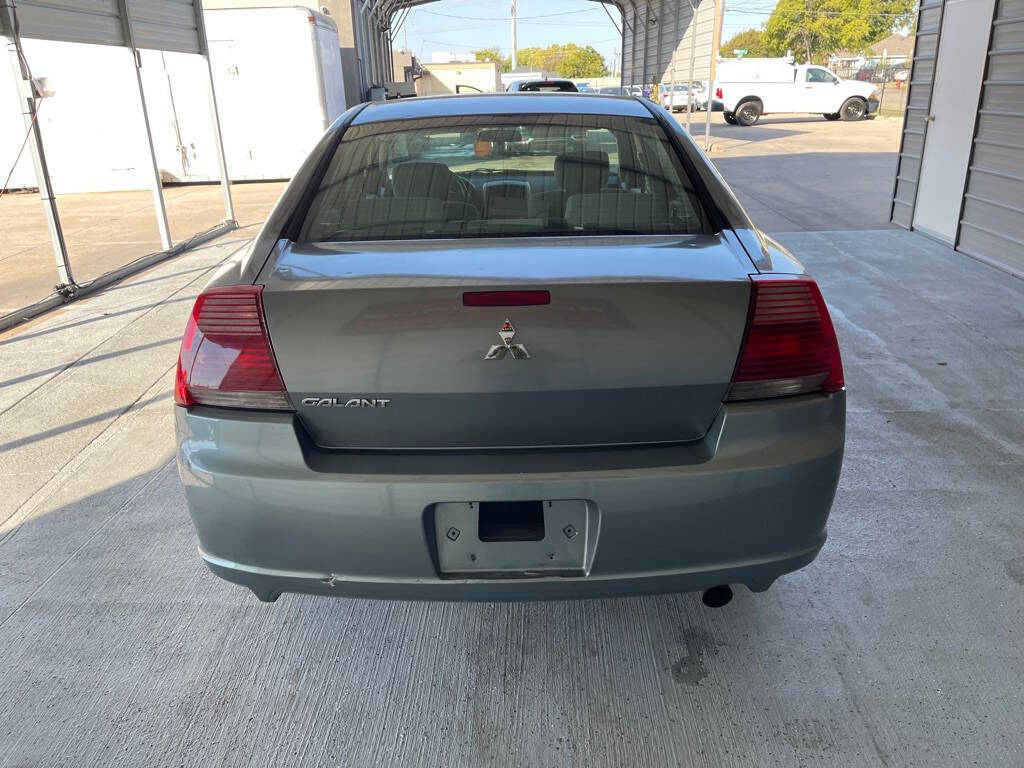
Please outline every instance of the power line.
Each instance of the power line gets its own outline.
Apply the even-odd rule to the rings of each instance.
[[[450,14],[424,9],[416,9],[421,13],[449,18],[453,18],[465,20],[494,21],[499,21],[508,22],[509,17],[488,17],[470,16],[459,14]],[[595,11],[596,7],[590,8],[529,16],[517,16],[517,19],[521,21],[525,19],[539,19],[588,13]]]

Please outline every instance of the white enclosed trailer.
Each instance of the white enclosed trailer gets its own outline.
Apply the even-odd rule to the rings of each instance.
[[[329,125],[345,110],[345,95],[337,27],[330,17],[304,8],[283,7],[277,8],[213,9],[204,12],[213,78],[219,106],[229,175],[232,180],[289,179]],[[168,176],[183,180],[203,180],[217,178],[216,161],[205,124],[193,117],[207,110],[204,94],[191,87],[191,79],[180,69],[169,72],[169,97],[163,103],[170,113],[163,115],[166,124],[174,128],[175,151],[161,153],[161,167]]]
[[[302,7],[269,8],[206,10],[204,14],[229,176],[232,180],[289,179],[329,125],[346,107],[337,29],[330,17]],[[120,47],[25,39],[25,52],[35,76],[47,78],[54,95],[41,101],[38,119],[50,165],[51,180],[57,194],[149,188],[151,176],[131,53]],[[142,73],[159,172],[164,181],[214,181],[220,178],[206,83],[206,62],[188,54],[141,50]],[[0,65],[0,162],[5,177],[26,134],[19,110],[15,74],[8,61]],[[34,187],[37,182],[27,148],[13,172],[9,188]]]

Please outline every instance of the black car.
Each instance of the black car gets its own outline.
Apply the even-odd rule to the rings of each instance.
[[[507,87],[507,91],[512,92],[579,92],[578,88],[572,81],[564,79],[547,79],[543,80],[522,80],[513,82]]]

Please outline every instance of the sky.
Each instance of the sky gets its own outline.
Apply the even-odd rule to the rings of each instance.
[[[404,47],[406,38],[409,50],[428,62],[432,52],[468,52],[497,45],[505,56],[511,52],[511,39],[508,0],[441,0],[413,9],[395,40],[396,47]],[[600,3],[589,0],[517,0],[518,48],[546,47],[552,44],[573,42],[579,45],[591,45],[604,56],[609,69],[613,64],[613,57],[620,52],[621,39],[615,25],[620,23],[620,15],[612,6],[607,7],[615,21],[611,21]],[[726,6],[723,28],[723,41],[745,28],[758,26],[766,20],[776,0],[725,0]]]

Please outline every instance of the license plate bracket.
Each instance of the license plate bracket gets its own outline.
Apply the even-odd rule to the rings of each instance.
[[[446,502],[434,504],[432,508],[438,567],[443,578],[536,578],[552,576],[585,576],[590,571],[599,527],[599,513],[594,502],[579,499],[514,502]]]

